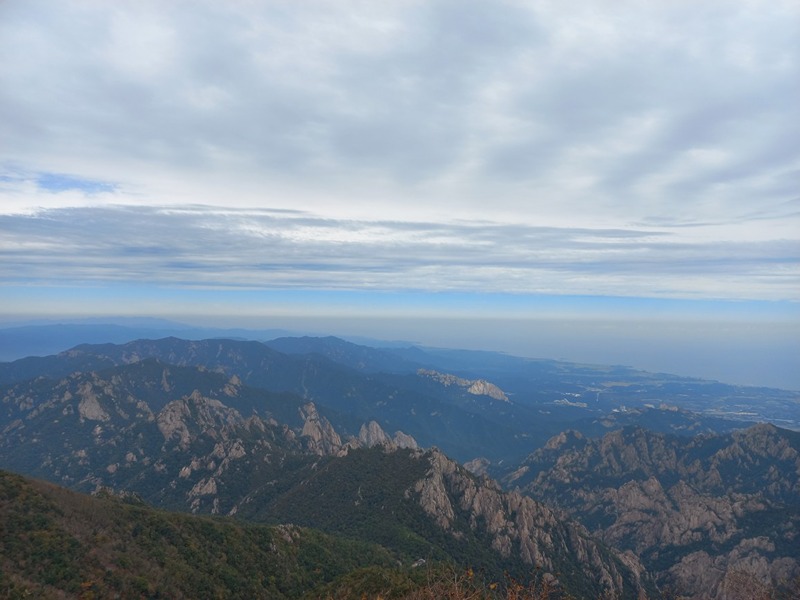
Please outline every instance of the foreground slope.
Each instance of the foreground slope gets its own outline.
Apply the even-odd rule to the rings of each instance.
[[[369,566],[389,567],[395,564],[390,554],[381,548],[356,541],[345,540],[292,526],[264,527],[158,511],[140,504],[131,504],[110,496],[98,498],[75,493],[53,485],[0,471],[0,598],[110,598],[114,597],[268,599],[297,598],[358,568]]]

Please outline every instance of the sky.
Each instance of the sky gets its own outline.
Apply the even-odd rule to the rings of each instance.
[[[800,295],[800,4],[793,0],[615,1],[309,1],[0,0],[0,319],[140,314],[219,324],[280,325],[279,320],[323,319],[379,336],[408,333],[429,343],[481,346],[539,355],[563,350],[567,357],[612,358],[642,365],[644,346],[664,348],[651,362],[688,369],[704,361],[728,365],[710,373],[733,377],[754,360],[764,368],[747,381],[788,381],[787,371],[800,369]],[[572,329],[591,323],[631,324],[610,347],[601,334],[581,340]],[[532,337],[547,327],[552,346],[520,342],[520,330]],[[467,336],[467,323],[504,323]],[[703,356],[685,358],[701,345]]]

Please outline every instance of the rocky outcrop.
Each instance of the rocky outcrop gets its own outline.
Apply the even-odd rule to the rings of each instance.
[[[214,437],[220,432],[224,430],[224,426],[242,422],[243,418],[239,412],[226,406],[220,401],[204,397],[199,391],[195,391],[188,397],[170,402],[157,416],[156,421],[159,430],[167,441],[177,439],[180,447],[185,450],[198,433],[207,433]]]
[[[394,437],[389,437],[377,422],[373,420],[368,423],[363,424],[360,429],[358,439],[359,444],[363,447],[371,448],[378,445],[383,446],[390,450],[400,448],[413,449],[417,449],[418,445],[415,439],[411,436],[399,431],[395,432]]]
[[[490,461],[483,457],[479,457],[463,464],[464,468],[475,475],[482,476],[488,476],[489,472]]]
[[[607,544],[637,553],[662,582],[687,597],[716,599],[732,598],[732,582],[745,571],[753,578],[774,589],[800,575],[800,557],[794,549],[800,538],[800,468],[800,435],[765,424],[724,436],[673,437],[633,428],[613,432],[595,441],[568,431],[554,437],[505,480],[533,497],[561,507],[586,524]]]
[[[242,486],[241,472],[259,472],[279,468],[286,453],[304,453],[300,432],[273,420],[266,411],[262,418],[253,410],[264,405],[258,398],[270,398],[243,387],[237,377],[213,376],[201,369],[168,367],[152,361],[123,366],[104,373],[76,373],[58,381],[25,382],[7,390],[0,405],[11,419],[0,434],[0,462],[18,470],[34,468],[41,477],[87,492],[105,489],[140,491],[148,503],[198,512],[231,511],[237,499],[236,494]],[[315,440],[324,449],[326,441],[337,442],[328,432],[324,421],[318,422],[324,434]],[[192,383],[203,387],[190,392]],[[57,426],[58,435],[46,434]],[[248,411],[247,418],[234,405]]]
[[[419,376],[431,379],[446,387],[453,386],[465,388],[468,393],[481,396],[487,396],[493,399],[507,402],[508,399],[505,393],[497,386],[483,379],[472,380],[466,379],[450,374],[441,373],[434,370],[420,369],[416,372]]]
[[[334,455],[340,452],[343,447],[342,440],[329,421],[318,413],[316,406],[310,402],[301,407],[300,412],[301,417],[304,423],[301,434],[305,438],[307,449],[312,452],[321,456]]]
[[[370,448],[379,445],[386,445],[391,444],[391,440],[388,436],[376,421],[371,421],[361,426],[358,437],[358,441],[365,447]]]
[[[497,386],[483,379],[479,379],[472,382],[467,389],[468,393],[481,396],[487,396],[496,400],[508,401],[506,394]]]
[[[78,392],[80,399],[78,406],[78,413],[82,419],[97,421],[109,421],[111,416],[103,409],[95,392],[94,386],[89,381],[79,387]]]
[[[775,545],[768,537],[746,538],[724,555],[712,555],[705,551],[696,551],[685,556],[668,570],[668,579],[675,588],[706,590],[701,596],[715,600],[747,600],[771,598],[775,596],[775,582],[785,582],[789,585],[795,585],[798,581],[796,560],[786,557],[770,561],[767,557],[775,553]]]
[[[394,444],[397,448],[410,449],[414,450],[420,448],[416,440],[413,436],[406,434],[401,431],[396,431],[392,440]]]
[[[642,579],[646,577],[643,567],[633,555],[617,556],[597,543],[582,526],[529,497],[516,492],[504,493],[497,483],[487,478],[477,478],[438,451],[434,450],[426,455],[430,467],[425,477],[418,481],[408,493],[415,496],[426,513],[441,527],[459,539],[470,533],[485,536],[492,549],[507,559],[515,552],[523,562],[546,571],[552,580],[557,583],[557,573],[565,569],[565,561],[576,559],[585,576],[599,583],[606,594],[618,597],[624,593],[629,594],[643,592]]]

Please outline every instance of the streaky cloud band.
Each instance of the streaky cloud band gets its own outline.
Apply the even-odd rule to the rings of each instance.
[[[793,240],[752,241],[684,239],[667,228],[605,229],[542,227],[476,221],[438,222],[360,221],[323,218],[304,211],[240,210],[198,206],[146,207],[119,206],[44,210],[32,215],[0,215],[0,280],[20,284],[55,284],[136,282],[172,286],[272,289],[415,290],[434,292],[497,292],[683,298],[796,300],[800,268],[800,249]]]

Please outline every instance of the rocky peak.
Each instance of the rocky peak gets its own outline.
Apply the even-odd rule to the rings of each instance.
[[[79,415],[83,419],[95,421],[109,421],[110,417],[108,413],[101,405],[94,386],[91,382],[84,382],[78,389],[78,395],[80,399],[78,406]]]
[[[359,432],[358,441],[361,446],[369,448],[379,445],[386,447],[389,451],[399,448],[416,449],[419,447],[415,439],[411,436],[400,431],[395,432],[394,437],[390,438],[377,422],[373,420],[362,425]]]
[[[316,406],[312,402],[308,402],[299,409],[300,415],[304,422],[301,434],[306,440],[308,450],[321,456],[334,455],[340,452],[343,447],[341,439],[329,421],[318,413]]]
[[[464,468],[475,475],[480,476],[488,476],[490,464],[492,463],[484,457],[478,457],[463,464]]]
[[[493,399],[507,402],[508,399],[505,393],[496,385],[482,379],[474,380],[467,390],[470,394],[483,396],[487,396]]]
[[[234,374],[223,388],[223,392],[226,396],[231,397],[236,397],[239,395],[242,385],[242,381],[238,376]]]
[[[586,439],[579,431],[569,430],[568,431],[559,433],[559,434],[549,439],[545,445],[544,448],[548,450],[558,450],[563,448],[566,446],[571,446]]]
[[[398,448],[402,448],[415,450],[419,448],[419,446],[416,440],[413,436],[406,434],[401,431],[396,431],[393,438],[393,442]]]
[[[368,423],[363,424],[360,429],[358,437],[359,442],[364,446],[370,448],[379,445],[386,445],[392,442],[391,440],[377,422],[373,420]]]

